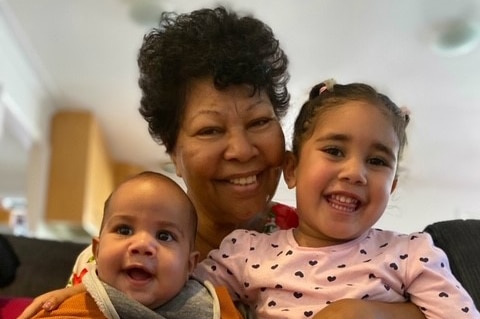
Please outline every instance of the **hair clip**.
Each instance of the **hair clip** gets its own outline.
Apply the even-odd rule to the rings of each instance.
[[[403,106],[399,108],[402,115],[405,116],[410,116],[411,113],[408,107],[404,106]]]
[[[408,121],[410,118],[410,116],[411,112],[409,108],[405,106],[403,106],[398,109],[400,109],[400,113],[402,117]]]
[[[329,79],[323,82],[324,85],[320,88],[319,93],[319,95],[325,91],[328,90],[328,91],[332,91],[333,89],[333,87],[336,83],[337,82],[333,79]]]
[[[320,89],[319,91],[319,95],[320,95],[325,91],[327,90],[327,87],[325,83]]]

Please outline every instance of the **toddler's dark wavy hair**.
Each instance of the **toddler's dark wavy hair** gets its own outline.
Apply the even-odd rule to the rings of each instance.
[[[286,113],[290,98],[286,85],[289,79],[287,71],[288,59],[270,28],[262,22],[251,16],[239,17],[236,13],[227,11],[223,6],[212,9],[201,9],[187,14],[163,13],[160,20],[160,27],[151,30],[145,37],[138,56],[138,63],[140,71],[139,85],[142,91],[140,112],[147,122],[151,136],[166,147],[167,153],[171,153],[175,147],[178,134],[184,111],[184,103],[187,90],[192,80],[212,76],[215,87],[220,90],[233,85],[246,84],[252,86],[252,95],[261,90],[265,90],[274,108],[275,114],[280,118]]]
[[[363,101],[379,107],[387,116],[391,121],[399,141],[399,159],[401,158],[404,149],[407,142],[406,129],[410,119],[409,114],[392,102],[388,96],[378,92],[371,86],[363,83],[337,84],[332,80],[327,80],[316,85],[311,89],[308,100],[303,104],[294,124],[294,130],[292,144],[292,152],[297,156],[303,142],[313,134],[314,126],[318,117],[326,111],[350,101]]]

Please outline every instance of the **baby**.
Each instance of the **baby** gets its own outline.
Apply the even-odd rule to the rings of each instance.
[[[50,311],[42,310],[33,318],[63,318],[67,317],[114,318],[239,318],[234,306],[226,291],[221,288],[214,288],[208,282],[202,283],[189,277],[198,261],[199,254],[194,248],[197,220],[195,209],[182,188],[169,178],[155,172],[143,172],[129,179],[118,186],[106,201],[99,236],[92,239],[92,243],[96,264],[90,264],[90,269],[82,279],[87,291],[83,290],[65,300],[57,309]],[[230,316],[220,312],[225,310]]]

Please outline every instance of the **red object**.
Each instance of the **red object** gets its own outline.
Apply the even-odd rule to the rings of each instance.
[[[83,276],[89,271],[85,268],[81,271],[80,275],[73,274],[73,283],[71,284],[75,285],[78,284],[82,282]]]
[[[275,221],[276,225],[281,229],[288,229],[293,228],[298,226],[298,216],[295,208],[282,204],[275,204],[272,208],[272,210],[276,216]]]
[[[32,298],[14,297],[0,296],[0,319],[16,319],[23,311],[33,300]]]

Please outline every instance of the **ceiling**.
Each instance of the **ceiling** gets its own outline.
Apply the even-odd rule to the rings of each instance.
[[[422,188],[446,189],[442,196],[480,216],[480,65],[480,47],[474,47],[475,40],[480,41],[479,33],[466,34],[473,41],[452,47],[462,34],[458,32],[443,42],[435,41],[445,27],[455,22],[469,22],[479,32],[480,14],[480,0],[447,1],[443,0],[314,0],[228,0],[221,3],[244,12],[250,12],[270,25],[280,40],[290,60],[292,111],[285,120],[284,127],[288,137],[296,111],[312,85],[331,77],[342,83],[357,81],[368,82],[391,97],[397,104],[407,106],[411,111],[412,122],[409,128],[409,143],[401,177],[410,190],[399,201],[411,201],[417,191]],[[145,122],[138,113],[140,94],[137,84],[136,56],[144,33],[152,26],[150,13],[155,17],[161,9],[185,12],[205,6],[213,6],[218,1],[198,0],[68,0],[0,0],[1,8],[9,11],[14,19],[12,26],[33,65],[49,90],[55,108],[88,109],[95,113],[105,134],[110,152],[116,160],[136,163],[158,171],[161,162],[168,160],[162,149],[149,138]],[[5,135],[1,142],[4,169],[9,166],[8,175],[25,174],[25,152]],[[133,19],[132,9],[141,4],[149,6],[147,10],[137,12],[143,22]],[[293,202],[292,193],[282,187],[277,197]],[[459,193],[470,194],[459,198]],[[458,195],[450,195],[449,189]]]

